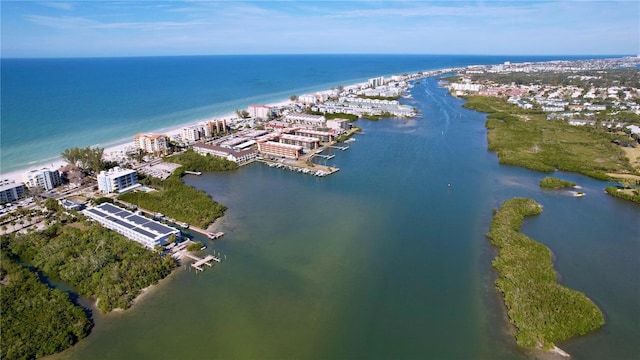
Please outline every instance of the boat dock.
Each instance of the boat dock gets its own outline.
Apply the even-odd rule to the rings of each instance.
[[[327,160],[331,159],[335,157],[335,155],[331,154],[331,155],[315,154],[316,157],[319,157],[323,158]]]
[[[186,249],[187,241],[172,249],[173,254],[171,256],[178,259],[185,257],[195,261],[190,265],[195,269],[200,271],[204,271],[203,265],[212,266],[213,261],[220,263],[223,261],[222,257],[218,252],[217,256],[209,254],[203,258],[189,253]],[[224,258],[226,260],[226,254]]]
[[[349,149],[349,146],[343,146],[332,145],[328,146],[329,148],[338,149],[342,151],[347,151],[345,150]]]
[[[326,155],[321,154],[322,150],[319,151],[313,154],[309,157],[309,160],[313,158],[314,157],[319,157],[323,158],[327,160],[329,160],[335,157],[335,155],[334,154]]]
[[[317,164],[311,164],[308,162],[299,161],[294,164],[290,164],[278,162],[263,160],[258,160],[261,162],[272,168],[277,168],[312,175],[322,177],[332,174],[340,170],[338,168],[319,165]],[[313,154],[307,159],[309,160],[316,154]]]
[[[221,259],[216,257],[212,255],[208,255],[204,258],[200,258],[196,256],[191,254],[185,253],[184,256],[188,257],[194,260],[195,260],[195,262],[191,264],[191,267],[195,268],[196,270],[203,271],[202,265],[207,265],[211,267],[212,265],[211,261],[215,261],[219,263],[221,262]]]

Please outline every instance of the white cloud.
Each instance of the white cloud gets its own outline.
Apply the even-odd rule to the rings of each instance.
[[[84,18],[80,17],[73,17],[67,16],[57,17],[38,15],[26,15],[25,18],[29,21],[35,24],[51,28],[58,29],[72,29],[85,28],[93,26],[97,24],[97,22]]]
[[[43,2],[39,2],[39,4],[48,7],[67,11],[71,11],[75,9],[74,5],[70,3],[65,2],[53,1],[45,1]]]
[[[104,23],[80,17],[71,17],[67,16],[57,17],[37,15],[27,15],[26,17],[29,21],[42,26],[58,29],[119,29],[142,30],[150,31],[171,30],[186,28],[190,28],[210,24],[203,22],[192,21],[176,22],[165,21],[149,22],[118,22]]]

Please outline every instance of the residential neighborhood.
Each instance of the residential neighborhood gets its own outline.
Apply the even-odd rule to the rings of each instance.
[[[452,94],[457,96],[474,95],[502,97],[523,109],[537,109],[547,114],[547,119],[551,121],[563,121],[576,126],[597,126],[625,131],[637,138],[640,134],[638,127],[640,123],[640,57],[627,57],[616,59],[611,59],[514,64],[508,63],[490,66],[472,66],[458,70],[459,76],[447,84]]]

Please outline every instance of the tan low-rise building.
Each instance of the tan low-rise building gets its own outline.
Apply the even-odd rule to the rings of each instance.
[[[287,158],[292,159],[299,159],[302,152],[303,148],[302,146],[283,143],[276,142],[272,141],[263,141],[258,143],[258,151],[264,155],[274,156]]]

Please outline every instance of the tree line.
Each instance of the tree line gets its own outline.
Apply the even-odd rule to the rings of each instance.
[[[7,245],[6,237],[2,237],[2,251],[0,255],[0,321],[1,359],[29,359],[41,357],[62,351],[88,335],[93,324],[83,309],[70,303],[68,294],[59,290],[50,288],[39,280],[37,275],[25,266],[20,264]]]

